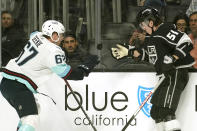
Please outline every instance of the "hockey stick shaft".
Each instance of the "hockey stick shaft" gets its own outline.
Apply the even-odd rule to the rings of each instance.
[[[98,131],[97,130],[93,124],[89,117],[85,111],[83,107],[75,94],[67,80],[65,80],[66,84],[71,92],[74,98],[79,105],[86,118],[87,118],[90,124],[94,131]]]
[[[126,124],[121,131],[125,131],[129,125],[135,118],[139,112],[150,98],[152,95],[157,89],[163,81],[165,78],[165,77],[163,74],[162,76],[159,80],[155,86],[155,87],[148,95],[142,103],[137,109],[135,112]]]

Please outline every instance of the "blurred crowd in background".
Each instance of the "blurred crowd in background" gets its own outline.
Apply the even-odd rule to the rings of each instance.
[[[143,71],[155,71],[152,65],[148,63],[139,61],[128,57],[117,61],[111,55],[110,48],[118,43],[130,45],[135,45],[139,47],[142,45],[146,34],[140,30],[136,23],[135,19],[137,12],[147,5],[158,9],[164,22],[174,23],[179,31],[185,32],[192,40],[194,47],[191,53],[193,57],[197,60],[197,0],[98,0],[43,0],[1,0],[1,66],[5,66],[10,59],[18,56],[26,43],[31,32],[36,30],[40,30],[42,24],[45,20],[54,19],[63,23],[66,28],[65,38],[62,42],[61,46],[67,57],[67,62],[74,66],[79,62],[83,61],[83,58],[87,56],[89,53],[98,55],[100,59],[100,64],[95,68],[104,71],[110,70]],[[197,68],[197,63],[192,69]]]

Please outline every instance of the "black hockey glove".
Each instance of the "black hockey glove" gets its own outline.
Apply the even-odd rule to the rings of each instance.
[[[136,46],[132,46],[124,44],[123,45],[117,44],[116,46],[118,47],[112,48],[111,47],[111,52],[113,57],[118,60],[119,59],[123,58],[127,56],[131,56],[133,59],[133,53],[136,48],[134,47]]]
[[[85,76],[88,76],[89,74],[100,61],[98,60],[98,56],[96,55],[89,55],[84,61],[80,66],[79,64],[78,68],[80,68],[84,70]]]

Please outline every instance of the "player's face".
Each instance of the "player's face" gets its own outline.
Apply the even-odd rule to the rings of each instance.
[[[141,23],[139,24],[141,25],[139,25],[142,30],[147,31],[145,32],[151,35],[152,33],[152,28],[146,24],[148,23],[146,22],[147,23],[143,22]],[[150,23],[149,22],[149,24],[150,24]]]
[[[74,52],[77,47],[77,40],[76,42],[75,38],[71,37],[65,37],[64,40],[63,44],[63,48],[65,48],[65,50],[69,53],[70,53]]]
[[[13,20],[11,14],[7,13],[4,13],[2,16],[2,27],[6,28],[10,27],[13,23]]]
[[[63,34],[59,34],[59,36],[55,31],[52,35],[53,41],[52,42],[59,46],[60,46],[61,42],[62,41],[64,37],[63,38]]]

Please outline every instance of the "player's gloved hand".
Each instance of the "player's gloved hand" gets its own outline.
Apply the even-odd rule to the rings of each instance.
[[[124,46],[119,44],[115,45],[118,47],[112,48],[111,49],[112,56],[116,59],[118,59],[128,56],[132,56],[133,54],[133,52],[135,48],[134,46]]]
[[[83,69],[83,70],[85,74],[85,76],[88,76],[89,74],[100,61],[98,60],[98,56],[96,55],[89,55],[84,61],[82,64],[77,67],[82,69]]]
[[[176,58],[172,55],[165,55],[164,57],[164,61],[162,61],[166,64],[171,64],[175,62],[176,60]]]
[[[111,48],[112,55],[115,59],[119,59],[124,57],[129,55],[128,54],[129,49],[119,44],[115,45],[118,47],[114,48]]]

